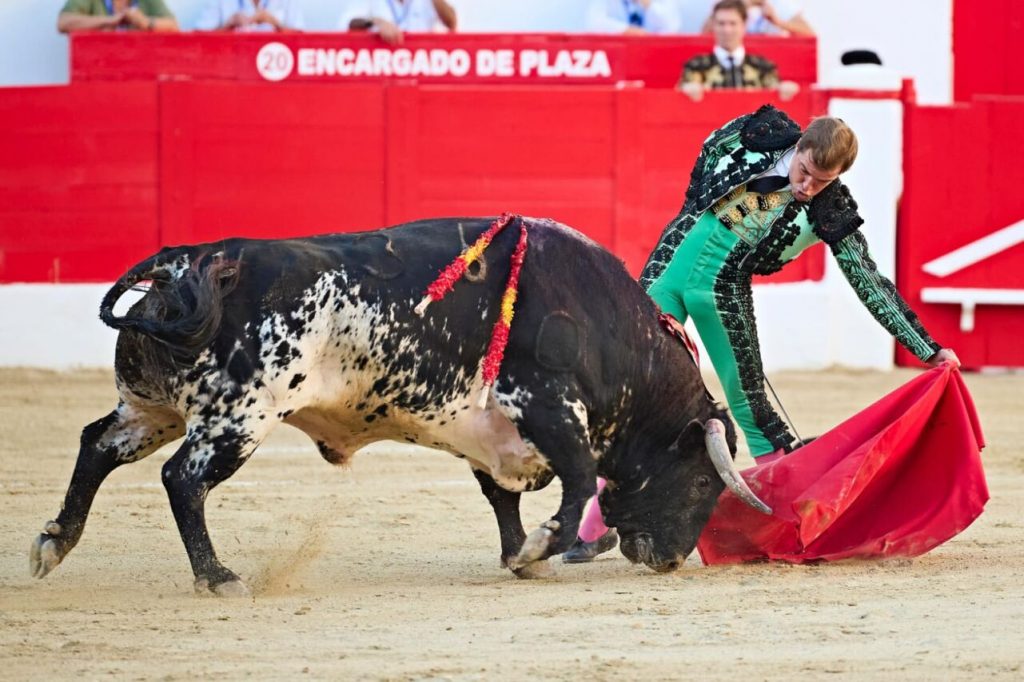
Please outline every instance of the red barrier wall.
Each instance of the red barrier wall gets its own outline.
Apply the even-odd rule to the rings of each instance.
[[[937,341],[954,348],[966,366],[1024,366],[1024,308],[1017,306],[978,305],[973,332],[960,331],[960,306],[951,304],[922,304],[919,293],[923,287],[961,287],[1024,289],[1024,245],[1019,244],[943,278],[924,273],[923,264],[1024,219],[1024,166],[1013,161],[1024,156],[1024,137],[1019,134],[1024,117],[1024,98],[980,98],[974,102],[950,107],[909,107],[905,123],[904,194],[899,218],[897,279],[900,289]],[[901,364],[914,364],[910,355],[900,347],[896,360]]]
[[[0,281],[109,281],[161,245],[213,240],[228,236],[279,237],[370,228],[436,215],[492,215],[505,211],[552,218],[576,227],[617,252],[636,275],[664,226],[678,211],[700,143],[712,128],[771,99],[805,125],[814,112],[810,93],[784,104],[763,93],[712,93],[700,104],[672,91],[586,87],[251,84],[187,81],[131,84],[81,83],[63,88],[23,89],[0,91],[0,170],[5,201],[0,202]],[[815,249],[773,279],[778,282],[822,277],[822,250]]]
[[[1021,67],[1024,62],[1024,3],[1019,0],[954,0],[953,29],[954,73],[954,100],[967,102],[976,95],[1024,95],[1024,71]]]
[[[0,281],[111,281],[129,265],[157,249],[160,244],[156,209],[159,190],[157,153],[158,148],[157,85],[148,83],[97,84],[82,88],[57,87],[0,89]]]
[[[378,85],[325,86],[244,84],[221,82],[161,83],[159,163],[162,187],[160,205],[161,243],[174,244],[212,240],[234,235],[268,238],[373,228],[387,224],[385,172],[388,123],[385,89]]]

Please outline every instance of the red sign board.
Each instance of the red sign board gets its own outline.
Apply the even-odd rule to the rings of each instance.
[[[260,47],[254,62],[258,73],[264,80],[348,80],[394,78],[411,78],[440,82],[462,81],[471,82],[530,82],[545,80],[603,83],[621,79],[623,68],[622,50],[610,47],[530,48],[519,46],[496,48],[477,46],[455,47],[427,47],[359,46],[337,45],[338,40],[321,39],[310,41],[293,41],[293,45],[278,41],[268,42]]]
[[[344,33],[296,33],[279,35],[186,33],[178,34],[113,34],[96,32],[72,35],[72,80],[227,80],[257,82],[350,82],[390,80],[413,80],[424,83],[511,84],[605,84],[636,80],[650,87],[674,87],[685,61],[696,54],[711,51],[710,39],[705,36],[632,37],[628,36],[585,36],[561,34],[420,34],[407,36],[403,46],[388,46],[375,35]],[[746,49],[774,60],[784,78],[810,84],[816,80],[816,41],[812,38],[779,38],[762,37],[749,39]]]

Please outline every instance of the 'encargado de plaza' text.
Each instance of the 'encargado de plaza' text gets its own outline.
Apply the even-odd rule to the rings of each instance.
[[[560,50],[528,49],[481,49],[473,52],[463,49],[448,49],[322,48],[299,48],[297,52],[297,75],[308,77],[324,76],[377,77],[466,77],[501,78],[524,77],[559,78],[569,77],[588,78],[608,78],[612,72],[605,50],[571,49]]]

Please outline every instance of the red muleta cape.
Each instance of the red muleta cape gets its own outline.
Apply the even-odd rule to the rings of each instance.
[[[980,515],[989,496],[979,453],[985,444],[975,408],[960,373],[948,363],[925,372],[789,456],[745,470],[742,474],[754,492],[774,510],[770,517],[751,508],[726,489],[696,546],[706,565],[768,560],[796,563],[854,558],[909,557],[925,553],[967,528]]]

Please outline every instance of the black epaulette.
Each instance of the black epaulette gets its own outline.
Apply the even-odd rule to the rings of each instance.
[[[809,214],[815,235],[831,247],[859,228],[864,222],[858,211],[858,205],[851,195],[848,188],[839,180],[835,180],[810,201]]]
[[[685,64],[685,68],[700,71],[705,71],[713,65],[714,61],[714,56],[711,54],[698,54],[688,60]]]
[[[802,134],[799,126],[783,112],[770,104],[766,104],[759,108],[744,125],[741,134],[742,143],[748,149],[758,152],[766,152],[784,150],[796,144]]]
[[[744,61],[752,66],[761,72],[771,71],[776,69],[776,64],[770,60],[760,56],[747,54]]]

